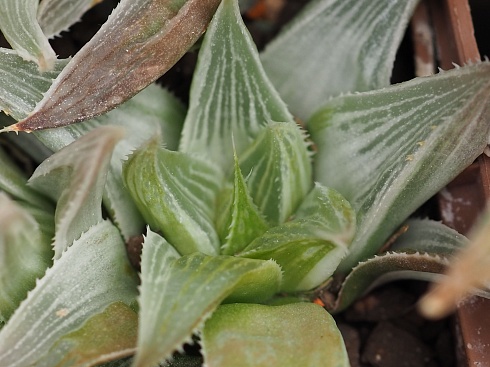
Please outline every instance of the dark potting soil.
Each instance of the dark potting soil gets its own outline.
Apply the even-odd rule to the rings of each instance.
[[[417,300],[425,289],[426,284],[419,282],[409,282],[405,281],[390,284],[375,290],[355,303],[343,313],[335,316],[340,330],[344,337],[352,367],[449,367],[456,366],[452,319],[434,322],[429,322],[418,315],[415,306]],[[74,25],[71,29],[52,41],[54,49],[61,58],[72,56],[94,35],[117,4],[118,0],[105,0],[87,13],[80,22]],[[245,20],[260,50],[278,32],[280,28],[298,12],[308,1],[304,0],[276,1],[281,7],[281,11],[274,16],[251,14],[245,15]],[[175,93],[184,103],[188,103],[188,96],[192,75],[197,58],[197,52],[189,52],[169,71],[157,81]],[[398,54],[392,79],[395,83],[413,78],[413,66],[411,41],[408,31]],[[0,39],[0,45],[5,47],[6,43]]]

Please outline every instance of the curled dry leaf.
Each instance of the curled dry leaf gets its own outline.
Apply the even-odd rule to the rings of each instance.
[[[26,119],[4,129],[4,131],[31,131],[64,126],[91,118],[109,111],[136,94],[164,73],[180,59],[183,55],[201,36],[219,4],[220,0],[190,0],[177,2],[169,0],[122,0],[98,33],[74,57],[58,77],[31,114]]]
[[[435,318],[441,318],[454,311],[458,303],[468,296],[475,292],[477,288],[487,287],[490,279],[490,210],[488,210],[479,225],[470,236],[470,243],[451,264],[447,271],[447,276],[430,291],[420,302],[419,306],[420,310],[426,317]]]

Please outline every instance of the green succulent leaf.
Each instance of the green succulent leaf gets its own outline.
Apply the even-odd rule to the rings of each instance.
[[[213,223],[215,214],[216,196],[221,186],[222,174],[217,168],[204,161],[180,152],[172,152],[161,147],[158,139],[153,139],[133,154],[125,164],[123,173],[126,184],[135,202],[148,224],[155,230],[161,231],[169,242],[183,255],[197,251],[212,255],[219,253],[220,242]]]
[[[3,131],[31,131],[63,126],[89,119],[109,111],[130,98],[150,84],[174,65],[201,36],[219,4],[219,0],[122,0],[98,32],[74,57],[53,83],[48,91],[27,119],[8,127]]]
[[[59,258],[65,249],[86,230],[92,226],[102,221],[102,211],[101,204],[108,166],[115,144],[123,137],[124,132],[120,127],[106,126],[93,131],[56,153],[41,164],[36,170],[29,181],[29,185],[58,202],[55,215],[56,231],[53,245],[55,252],[55,258]]]
[[[234,149],[240,155],[254,140],[270,121],[292,122],[292,116],[267,78],[261,65],[255,45],[242,20],[236,0],[224,0],[218,9],[205,36],[199,55],[198,65],[194,75],[191,91],[189,111],[185,123],[180,147],[181,151],[202,155],[219,164],[225,171],[232,167]],[[234,147],[232,140],[234,136]]]
[[[269,223],[275,225],[282,223],[295,211],[312,186],[312,176],[310,159],[304,134],[295,123],[283,123],[273,122],[268,125],[250,147],[240,157],[240,168],[243,174],[248,176],[247,185],[254,201]]]
[[[342,258],[346,255],[348,246],[354,236],[355,230],[355,214],[347,201],[335,191],[316,184],[315,188],[309,194],[296,213],[294,219],[283,224],[270,229],[247,246],[240,256],[259,259],[273,259],[280,265],[283,271],[283,281],[280,290],[287,291],[307,290],[318,286],[333,274]]]
[[[116,228],[106,220],[91,228],[70,246],[60,259],[56,260],[53,265],[17,309],[8,322],[0,332],[0,365],[12,367],[32,365],[49,367],[58,366],[69,353],[82,355],[93,338],[92,333],[83,333],[92,327],[95,320],[101,325],[105,313],[112,321],[115,317],[109,307],[121,308],[113,305],[122,303],[129,305],[134,304],[136,296],[136,277],[127,260],[124,245]],[[120,351],[119,346],[113,345],[112,351],[116,354]],[[112,338],[113,334],[107,334],[102,330],[98,330],[108,338]],[[106,343],[102,352],[107,353]],[[98,319],[94,319],[95,315],[101,315]]]
[[[411,279],[437,281],[440,273],[444,271],[448,263],[448,259],[459,249],[467,245],[468,240],[454,230],[438,222],[427,220],[414,219],[407,222],[407,231],[398,237],[388,252],[371,258],[357,265],[346,278],[334,304],[326,304],[331,311],[339,312],[345,309],[355,300],[375,287],[386,282],[401,279]]]
[[[384,87],[388,85],[396,52],[405,30],[410,16],[418,0],[384,0],[365,2],[354,0],[318,0],[311,2],[297,18],[274,41],[270,43],[262,54],[261,59],[267,74],[293,113],[302,119],[308,118],[331,97],[345,92],[364,91]]]
[[[42,0],[37,11],[37,18],[40,26],[46,37],[53,38],[59,35],[62,31],[66,31],[71,26],[80,20],[83,14],[92,7],[104,0]]]
[[[202,349],[206,366],[211,367],[256,367],[281,366],[285,367],[310,366],[324,366],[349,367],[349,362],[342,336],[337,328],[334,320],[324,309],[317,305],[309,303],[295,303],[281,306],[269,306],[253,304],[233,304],[220,306],[205,324],[202,337]]]
[[[27,179],[23,173],[9,158],[0,147],[0,191],[4,191],[13,198],[46,210],[54,209],[53,204],[42,195],[26,185],[27,183]]]
[[[47,38],[42,31],[40,26],[36,18],[37,11],[39,4],[39,0],[4,0],[0,12],[0,29],[7,40],[14,50],[26,61],[32,61],[36,63],[40,72],[48,71],[54,68],[56,59],[56,55]]]
[[[0,111],[3,111],[17,120],[24,118],[32,111],[37,103],[43,98],[43,94],[48,90],[53,81],[67,64],[68,60],[59,60],[55,62],[54,69],[51,71],[41,73],[34,62],[26,61],[16,52],[9,49],[0,48]]]
[[[212,311],[227,297],[229,301],[248,300],[259,301],[270,297],[278,290],[281,279],[280,267],[272,261],[262,261],[225,256],[207,256],[198,252],[181,257],[161,236],[149,231],[143,247],[142,262],[142,283],[140,300],[140,315],[138,347],[134,363],[134,367],[150,367],[167,358],[185,342],[189,340],[193,332],[197,331]]]
[[[242,250],[256,238],[264,233],[269,227],[249,194],[246,182],[241,172],[238,162],[237,156],[235,154],[234,188],[230,191],[227,187],[220,196],[226,196],[224,208],[218,211],[218,232],[222,243],[221,252],[224,255],[234,255]]]
[[[11,199],[4,193],[0,191],[0,312],[0,322],[7,322],[22,300],[26,298],[28,291],[34,288],[36,279],[40,278],[51,264],[52,255],[51,238],[53,231],[46,231],[45,227],[40,225],[29,211]],[[43,213],[47,221],[50,216]],[[54,222],[51,218],[51,228]]]
[[[139,235],[144,228],[145,223],[123,182],[122,175],[122,162],[133,151],[153,136],[160,134],[167,149],[176,150],[183,121],[185,117],[185,111],[183,105],[169,92],[153,84],[122,105],[106,114],[91,120],[57,129],[43,130],[34,133],[41,142],[53,151],[57,151],[99,126],[110,125],[122,126],[126,131],[124,138],[115,146],[107,176],[106,186],[104,192],[103,201],[113,220],[120,230],[126,240],[135,235]]]
[[[412,212],[449,182],[480,155],[488,143],[490,126],[490,63],[484,62],[479,64],[441,73],[433,77],[421,78],[380,90],[341,97],[332,100],[313,116],[309,123],[312,139],[316,142],[318,149],[314,164],[316,177],[318,181],[341,192],[357,211],[358,230],[349,255],[341,264],[339,271],[345,274],[360,261],[376,253],[391,234]]]

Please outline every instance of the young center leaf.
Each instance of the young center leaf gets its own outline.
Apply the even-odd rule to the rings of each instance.
[[[117,230],[110,222],[102,221],[88,230],[66,250],[61,258],[57,260],[17,309],[8,322],[0,332],[0,366],[21,367],[30,365],[47,366],[66,366],[65,356],[83,355],[86,346],[94,336],[88,332],[82,337],[75,337],[74,331],[87,326],[86,321],[99,314],[113,315],[108,307],[117,303],[128,306],[134,304],[136,297],[136,276],[131,270],[127,259],[124,245]],[[102,333],[109,340],[114,336],[106,334],[114,329],[104,330],[99,328],[98,332]],[[111,351],[117,355],[120,345],[114,344]],[[126,321],[132,321],[129,316]]]
[[[278,265],[272,261],[252,260],[226,256],[207,256],[198,252],[182,257],[162,237],[149,231],[143,247],[142,262],[142,284],[140,292],[140,316],[137,351],[133,367],[152,367],[170,356],[176,349],[180,349],[184,342],[189,341],[193,332],[198,331],[204,321],[227,296],[230,301],[262,301],[270,297],[278,290],[281,279],[281,271]]]
[[[314,162],[316,179],[327,186],[337,189],[353,206],[357,213],[358,229],[349,254],[338,269],[345,274],[361,260],[375,254],[392,233],[412,212],[449,182],[483,152],[488,142],[490,127],[490,62],[482,63],[441,73],[435,76],[417,79],[380,90],[345,96],[333,99],[314,115],[308,124],[312,138],[317,145],[318,151]]]
[[[79,21],[84,13],[92,7],[103,1],[104,0],[43,0],[39,5],[37,13],[37,17],[39,24],[47,38],[53,38],[59,35],[62,31],[66,31],[70,26]]]
[[[282,291],[302,291],[311,289],[321,284],[333,274],[342,258],[346,255],[350,243],[355,233],[355,214],[347,201],[335,191],[316,184],[315,188],[311,191],[294,215],[293,220],[272,228],[256,239],[238,255],[243,257],[261,259],[273,259],[281,266],[283,273]]]
[[[198,251],[211,255],[218,254],[220,245],[218,236],[214,227],[216,196],[220,189],[222,182],[222,174],[218,168],[203,160],[180,152],[174,152],[161,147],[158,137],[151,140],[133,154],[125,164],[123,173],[125,182],[135,202],[148,224],[155,230],[161,231],[169,242],[183,255]]]
[[[198,63],[192,83],[189,111],[187,115],[180,147],[181,151],[203,155],[216,162],[224,169],[231,169],[233,160],[233,153],[235,149],[239,157],[270,121],[292,121],[291,115],[267,78],[261,65],[255,45],[242,20],[236,0],[224,0],[218,9],[205,36],[199,55]]]
[[[53,81],[67,64],[68,60],[57,60],[52,71],[40,72],[35,63],[24,60],[16,51],[0,48],[0,110],[18,120],[25,118],[34,108],[39,101],[43,98],[43,94],[48,90]]]
[[[267,126],[253,143],[239,158],[240,169],[247,178],[247,185],[254,202],[265,217],[269,224],[276,225],[285,222],[299,205],[312,186],[312,177],[310,157],[307,148],[303,131],[294,123],[272,122]]]
[[[294,303],[280,306],[269,306],[254,304],[233,304],[220,306],[205,324],[202,337],[202,350],[206,367],[258,367],[279,366],[286,367],[309,366],[325,366],[348,367],[349,361],[343,340],[333,318],[320,306],[310,303]]]
[[[53,246],[55,251],[55,258],[59,258],[64,250],[85,231],[92,226],[102,221],[102,197],[109,163],[115,144],[124,136],[124,131],[119,127],[105,126],[91,132],[47,159],[38,167],[30,179],[29,184],[36,189],[57,202],[55,217],[56,229]]]
[[[51,238],[54,232],[54,222],[53,217],[49,218],[48,213],[43,212],[44,222],[51,222],[42,226],[28,210],[8,197],[5,193],[0,191],[0,312],[0,323],[8,320],[22,300],[26,298],[28,291],[34,288],[36,279],[40,278],[51,264],[52,255]],[[41,210],[32,208],[30,210]]]
[[[317,0],[311,2],[297,18],[274,41],[269,44],[261,56],[262,63],[272,82],[295,115],[304,120],[308,118],[332,96],[336,96],[344,92],[364,91],[388,86],[395,54],[404,32],[410,16],[418,0],[386,0],[363,2],[355,0]]]
[[[0,10],[0,29],[8,42],[18,53],[24,60],[35,62],[41,72],[53,70],[56,59],[56,55],[47,38],[44,34],[36,18],[39,2],[38,0],[3,0]]]
[[[106,22],[92,39],[78,52],[54,82],[35,109],[26,119],[5,129],[5,131],[31,131],[63,126],[82,121],[104,113],[116,107],[140,91],[163,74],[180,59],[183,55],[201,36],[219,4],[219,0],[122,0]]]
[[[217,229],[222,243],[221,252],[224,255],[234,255],[242,250],[256,238],[264,233],[269,227],[266,221],[254,203],[250,195],[244,178],[241,172],[236,154],[235,156],[234,184],[232,189],[225,188],[220,195],[225,197],[220,200],[224,202],[223,207],[218,212]]]

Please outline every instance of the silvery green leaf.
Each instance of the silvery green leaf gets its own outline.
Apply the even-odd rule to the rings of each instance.
[[[0,191],[0,310],[0,322],[6,322],[23,299],[27,297],[27,292],[34,287],[36,279],[40,278],[51,264],[52,255],[51,238],[52,232],[43,232],[44,227],[40,226],[33,215],[19,204],[12,200],[4,193]],[[51,225],[54,222],[51,217]],[[49,217],[45,212],[45,217]]]
[[[364,91],[388,86],[395,54],[406,28],[410,16],[418,0],[382,0],[369,2],[353,0],[317,0],[311,2],[304,10],[274,41],[270,43],[262,54],[261,59],[267,74],[294,114],[302,119],[307,119],[332,96],[336,96],[344,92]]]
[[[122,0],[98,32],[69,62],[31,114],[24,120],[3,130],[6,131],[31,131],[63,126],[89,119],[109,111],[133,96],[150,84],[174,65],[199,38],[205,30],[220,1],[217,0]]]
[[[218,219],[217,223],[218,233],[222,242],[221,251],[222,255],[234,255],[242,250],[251,242],[256,238],[264,233],[269,227],[255,204],[254,204],[247,187],[246,182],[242,174],[238,163],[238,159],[235,154],[234,184],[232,189],[225,188],[220,196],[227,196],[222,200],[227,201],[218,211]]]
[[[336,189],[346,197],[357,212],[358,230],[349,255],[341,264],[340,272],[347,273],[359,261],[375,254],[391,234],[412,212],[449,182],[483,152],[488,142],[490,126],[490,63],[485,62],[479,64],[444,72],[432,77],[420,78],[380,90],[335,98],[318,111],[308,123],[311,135],[318,148],[314,163],[316,179],[325,185]]]
[[[130,237],[142,233],[145,223],[122,180],[122,162],[133,151],[156,134],[161,134],[163,142],[167,148],[173,150],[177,148],[185,112],[183,105],[169,92],[153,84],[122,105],[106,114],[85,122],[56,129],[38,131],[34,133],[38,139],[53,151],[57,151],[99,126],[108,125],[116,125],[124,127],[126,131],[124,138],[117,143],[111,158],[103,200],[105,206],[126,240]]]
[[[240,168],[243,174],[248,177],[247,184],[251,195],[255,203],[270,224],[276,225],[285,221],[297,208],[312,186],[312,176],[310,159],[303,131],[294,123],[283,123],[273,122],[268,125],[248,149],[240,157]]]
[[[138,367],[151,367],[168,357],[185,342],[190,340],[192,333],[198,330],[209,315],[226,297],[230,302],[243,301],[259,301],[269,298],[278,290],[281,279],[280,267],[272,261],[251,260],[227,256],[208,256],[201,253],[195,253],[181,257],[161,236],[149,231],[144,243],[142,257],[142,282],[139,301],[140,307],[139,335],[137,350],[133,366]]]
[[[57,366],[68,353],[82,352],[86,344],[79,341],[94,338],[89,334],[81,339],[74,337],[76,330],[87,326],[86,321],[109,310],[115,303],[133,304],[137,293],[136,285],[137,279],[128,262],[124,245],[117,230],[110,222],[104,221],[92,227],[70,246],[60,259],[56,260],[53,265],[17,309],[8,322],[0,332],[0,366],[21,367],[33,365],[50,367]],[[112,352],[119,352],[119,347],[115,346]],[[104,334],[107,339],[114,336]]]
[[[91,8],[104,0],[42,0],[37,11],[37,19],[44,34],[49,38],[53,38],[58,35],[63,31],[67,30],[74,24],[80,20],[83,14]]]
[[[43,33],[39,24],[36,18],[37,11],[39,4],[39,0],[4,0],[0,9],[0,28],[5,38],[13,48],[24,60],[35,62],[41,72],[52,70],[55,67],[56,55],[54,51],[51,47],[47,38]]]
[[[13,199],[23,201],[39,208],[42,208],[48,211],[54,208],[53,204],[45,197],[38,192],[27,186],[27,179],[23,173],[9,158],[0,147],[0,191],[3,191],[10,195]]]
[[[43,94],[48,90],[53,81],[58,75],[69,60],[60,60],[56,61],[53,71],[49,71],[41,73],[34,62],[26,61],[16,52],[8,49],[0,48],[0,110],[18,120],[25,118],[34,108],[37,103],[43,98]]]
[[[160,146],[158,138],[154,138],[130,156],[123,168],[124,181],[137,206],[148,224],[155,230],[161,231],[169,242],[182,254],[188,254],[197,251],[212,255],[218,253],[220,244],[213,222],[215,214],[216,197],[222,182],[222,174],[218,168],[203,160],[183,153],[170,151]]]
[[[223,170],[229,170],[232,166],[234,149],[240,155],[254,140],[270,121],[293,122],[292,117],[265,74],[259,59],[256,47],[242,20],[236,0],[223,0],[206,33],[199,55],[198,63],[192,83],[189,108],[179,149],[184,152],[195,153],[217,163]],[[235,143],[233,149],[232,137]]]
[[[53,246],[55,251],[55,258],[59,258],[65,249],[86,230],[92,226],[102,221],[102,211],[101,204],[108,166],[115,144],[123,137],[124,131],[119,127],[105,126],[91,132],[70,145],[59,151],[42,163],[36,170],[29,181],[30,185],[57,202],[55,217],[56,229]]]
[[[342,337],[336,326],[334,319],[320,306],[310,303],[295,303],[281,306],[269,306],[254,304],[233,304],[220,306],[205,324],[202,337],[202,352],[204,356],[206,367],[265,367],[276,366],[287,367],[310,366],[329,366],[346,367],[350,366],[348,357]]]
[[[273,259],[281,266],[283,273],[283,281],[280,290],[287,291],[309,290],[319,285],[325,281],[333,274],[342,258],[346,255],[348,247],[355,233],[355,214],[347,201],[335,191],[316,184],[315,188],[308,195],[295,214],[294,219],[283,224],[272,228],[256,239],[238,255],[244,257],[262,259]]]
[[[361,263],[354,267],[343,283],[336,302],[332,305],[326,306],[333,311],[339,312],[346,308],[356,299],[378,285],[391,281],[403,279],[411,279],[435,281],[439,280],[438,274],[442,272],[448,264],[448,257],[452,256],[459,249],[465,246],[469,242],[466,238],[450,228],[438,222],[427,220],[409,220],[407,224],[408,230],[399,236],[387,253],[375,256]]]

